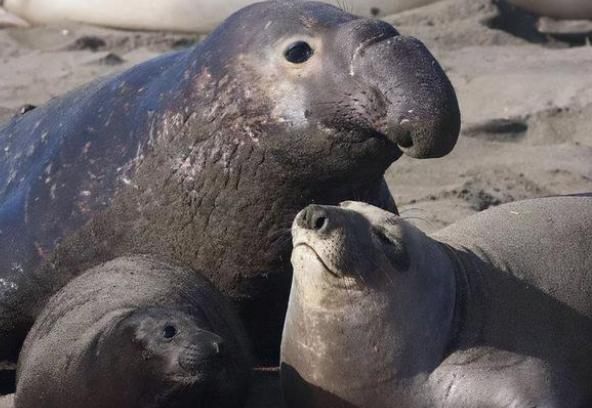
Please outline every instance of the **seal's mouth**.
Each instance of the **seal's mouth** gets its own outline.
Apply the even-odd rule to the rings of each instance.
[[[384,129],[382,134],[384,138],[394,145],[395,145],[398,150],[403,153],[408,154],[414,145],[413,140],[413,135],[411,130],[404,128],[404,121],[399,128],[398,126],[395,130],[390,130]]]
[[[312,252],[312,253],[321,264],[326,271],[333,276],[337,278],[341,278],[343,276],[342,275],[336,272],[330,267],[327,264],[313,247],[307,243],[303,242],[299,242],[301,243],[295,243],[294,247],[294,251],[298,248],[303,247],[301,248],[306,248]]]
[[[342,143],[344,142],[353,146],[363,145],[377,142],[384,146],[391,151],[395,158],[396,159],[405,153],[405,147],[400,145],[396,139],[387,134],[386,129],[382,129],[378,126],[365,128],[361,130],[352,131],[348,133],[341,133],[334,137],[336,141]]]

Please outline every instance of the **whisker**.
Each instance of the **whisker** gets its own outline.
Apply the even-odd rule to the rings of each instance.
[[[335,0],[337,4],[337,6],[347,13],[349,13],[351,14],[353,10],[352,4],[347,1],[348,0]]]

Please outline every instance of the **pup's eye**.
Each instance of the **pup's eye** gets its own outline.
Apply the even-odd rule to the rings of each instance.
[[[311,58],[314,53],[314,51],[308,43],[303,41],[298,41],[288,46],[284,53],[285,58],[290,62],[296,64],[301,64],[305,62]]]
[[[167,325],[163,330],[163,337],[167,339],[171,339],[172,338],[177,334],[177,330],[175,326],[171,325]]]
[[[375,234],[383,244],[390,245],[394,245],[392,241],[388,238],[385,232],[382,228],[374,228],[374,232]]]

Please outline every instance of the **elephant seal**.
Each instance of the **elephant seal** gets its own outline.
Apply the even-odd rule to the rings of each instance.
[[[105,407],[123,408],[158,407],[240,407],[245,400],[250,370],[249,349],[239,321],[222,297],[210,284],[190,270],[173,266],[149,257],[136,256],[117,259],[96,267],[70,282],[50,300],[28,335],[19,358],[17,374],[16,408],[48,407],[94,408]]]
[[[234,14],[222,26],[196,47],[163,56],[49,102],[9,122],[0,132],[0,358],[16,356],[24,336],[48,298],[78,274],[102,262],[126,255],[149,254],[207,273],[214,285],[239,305],[241,315],[259,355],[277,359],[291,276],[289,228],[296,213],[313,202],[335,204],[348,199],[360,199],[390,210],[396,210],[382,174],[403,152],[417,158],[440,157],[451,151],[459,134],[460,118],[455,92],[438,63],[419,41],[399,35],[393,27],[381,21],[360,18],[320,2],[271,2],[258,3]]]
[[[2,8],[2,4],[0,1],[0,29],[9,28],[22,28],[29,27],[29,25],[26,21],[21,18],[6,11]]]
[[[553,0],[508,0],[508,2],[523,9],[535,14],[560,19],[571,19],[575,20],[586,19],[592,19],[592,3],[588,0],[563,0],[559,1]]]
[[[77,22],[126,29],[179,31],[180,32],[208,33],[230,15],[240,9],[257,2],[256,0],[157,0],[148,3],[144,0],[128,0],[122,3],[115,0],[86,0],[82,2],[77,0],[6,0],[5,7],[12,12],[19,15],[30,22],[40,24],[52,24],[68,22]],[[357,15],[371,17],[384,16],[438,1],[439,0],[344,0],[326,1],[337,5],[343,3],[348,11]]]
[[[475,215],[429,236],[394,214],[363,203],[344,203],[341,207],[309,206],[297,216],[293,228],[293,255],[294,277],[282,343],[281,381],[288,407],[406,407],[439,408],[564,407],[583,408],[592,406],[592,227],[592,196],[537,199],[509,204]]]

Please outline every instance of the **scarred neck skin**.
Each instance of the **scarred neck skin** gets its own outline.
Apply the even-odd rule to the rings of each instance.
[[[161,241],[174,258],[204,271],[217,286],[222,287],[235,299],[252,296],[252,281],[245,286],[240,277],[269,279],[269,275],[282,274],[284,281],[288,284],[289,228],[294,217],[301,208],[313,202],[333,204],[352,198],[364,199],[383,206],[381,193],[384,171],[400,153],[387,149],[377,156],[375,144],[387,143],[379,140],[359,144],[342,144],[338,133],[314,123],[304,127],[290,125],[282,114],[276,112],[272,103],[261,84],[255,87],[243,79],[257,75],[247,61],[233,60],[235,74],[231,77],[220,74],[216,65],[210,66],[207,57],[179,75],[183,78],[170,98],[174,102],[155,127],[153,145],[136,165],[136,203],[142,210],[141,217],[165,221],[143,225],[139,235],[155,233],[150,240]],[[187,110],[179,111],[176,106],[202,107],[192,112]],[[166,231],[153,231],[154,225],[166,226]]]
[[[138,98],[137,109],[146,111],[142,118],[145,128],[136,132],[139,136],[137,154],[125,165],[109,209],[91,224],[101,224],[101,231],[84,231],[76,235],[93,235],[83,238],[94,246],[92,257],[119,255],[139,246],[152,253],[166,255],[204,271],[217,283],[222,283],[236,299],[250,291],[236,274],[246,277],[278,273],[288,268],[289,244],[289,227],[295,214],[311,202],[335,203],[354,198],[392,206],[392,200],[382,194],[384,171],[399,154],[387,148],[379,158],[374,154],[375,146],[340,145],[336,134],[319,126],[313,129],[297,130],[286,137],[284,118],[274,116],[265,95],[239,78],[211,74],[218,66],[210,67],[207,55],[188,63],[199,53],[198,49],[177,54],[177,61],[159,75],[169,78],[168,82],[153,81]],[[85,267],[92,262],[88,259],[90,247],[70,252],[65,244],[58,252],[78,260],[68,265],[74,275],[78,273],[76,265],[83,263]],[[276,145],[279,138],[289,139],[294,156],[285,157],[286,145]],[[142,106],[149,93],[158,102],[159,107]],[[341,153],[332,158],[323,151],[328,144]],[[312,154],[302,147],[303,143],[319,145],[317,151],[312,147]],[[248,64],[244,64],[244,75],[251,75]],[[347,160],[356,157],[356,166]],[[64,276],[62,281],[67,282],[72,276]],[[230,284],[223,280],[227,278],[234,281]]]

